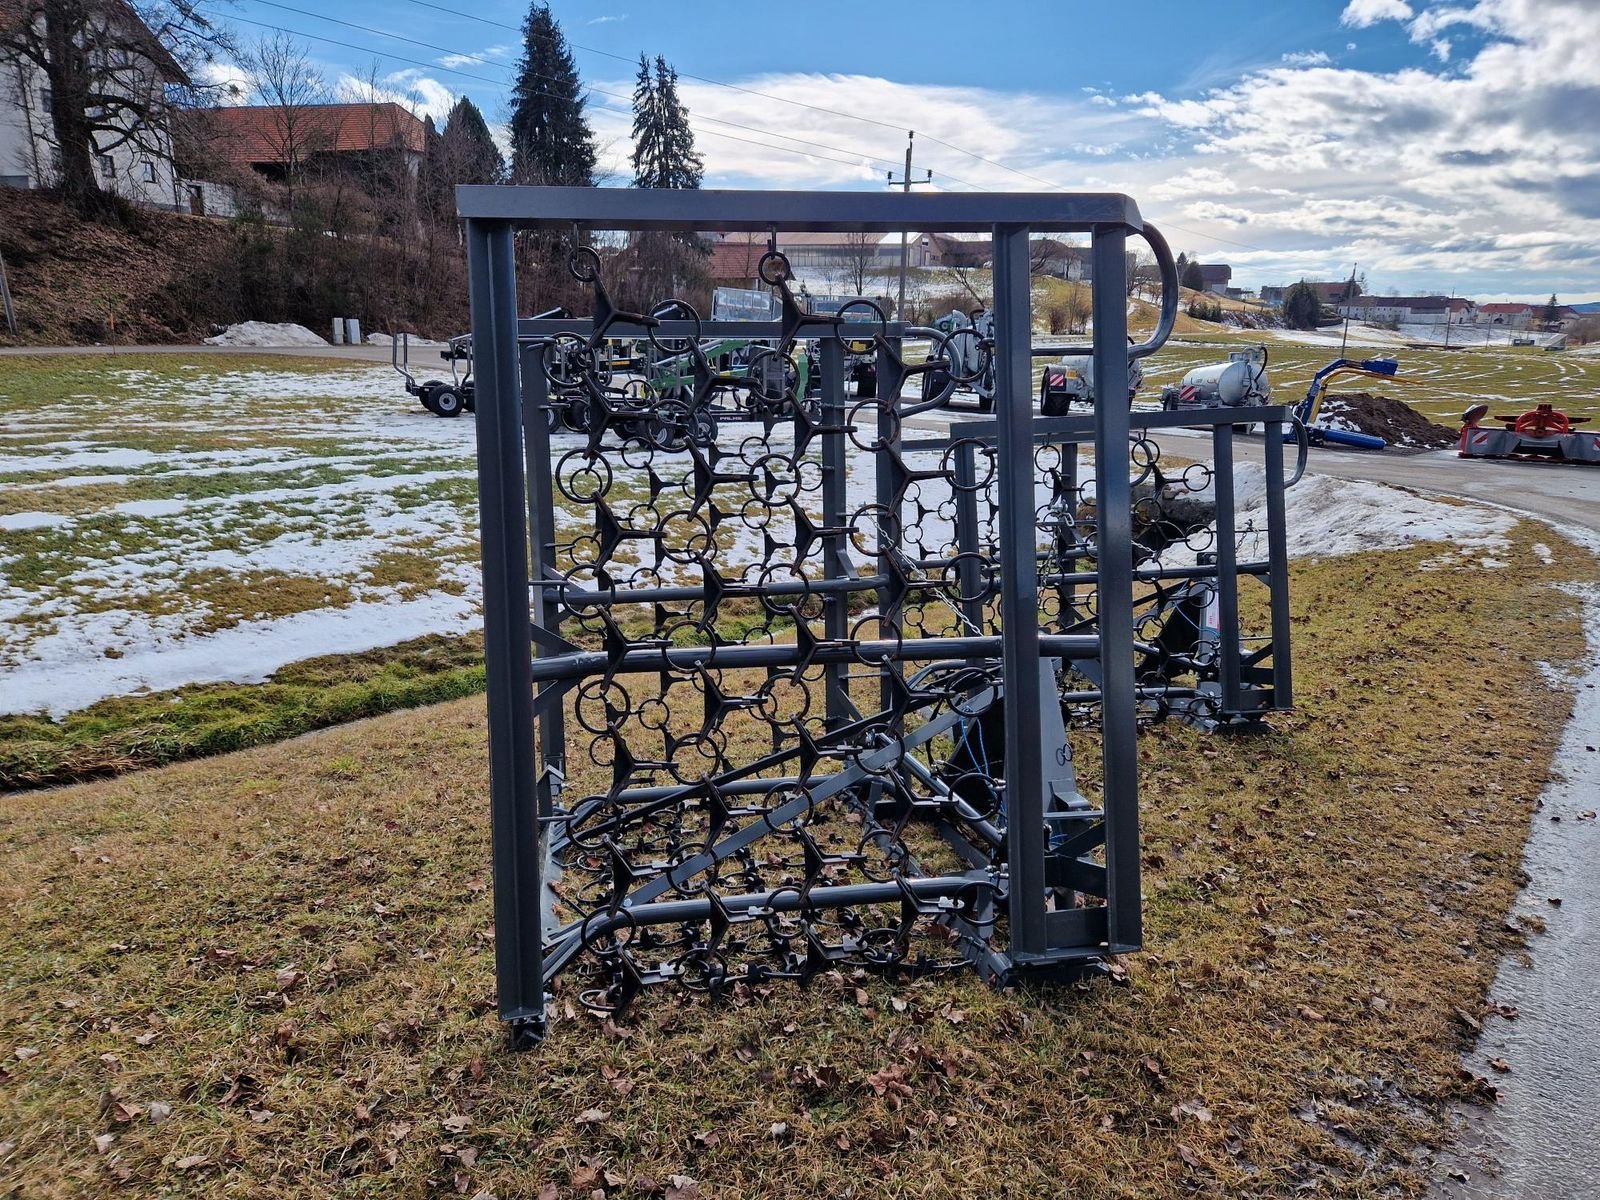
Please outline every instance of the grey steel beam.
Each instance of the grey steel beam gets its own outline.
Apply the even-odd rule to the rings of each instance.
[[[845,427],[847,416],[844,373],[844,346],[839,340],[830,338],[820,343],[820,393],[822,481],[823,525],[832,529],[844,528],[848,522],[847,505],[848,469]],[[822,549],[824,582],[830,586],[824,601],[824,634],[828,640],[844,640],[849,634],[848,594],[861,584],[837,535],[829,535]],[[845,664],[829,664],[825,669],[825,709],[827,728],[832,729],[848,720],[853,713]]]
[[[1108,874],[1108,940],[1112,951],[1137,948],[1142,939],[1135,680],[1133,656],[1132,503],[1128,466],[1130,419],[1127,395],[1128,361],[1126,346],[1127,315],[1125,230],[1105,227],[1095,230],[1092,241],[1095,398],[1094,431],[1096,492],[1097,552],[1096,608],[1101,649],[1103,805],[1107,830],[1105,851]]]
[[[778,232],[988,232],[998,223],[1031,227],[1036,232],[1088,232],[1098,226],[1115,225],[1138,231],[1144,226],[1137,204],[1120,193],[908,193],[697,190],[480,185],[460,185],[456,191],[458,216],[509,222],[520,228],[571,229]]]
[[[1039,693],[1041,666],[1038,650],[1038,607],[1032,423],[1031,288],[1027,226],[1007,224],[993,229],[993,275],[996,321],[995,367],[997,427],[997,490],[1002,557],[1000,586],[1004,676],[1008,701],[1005,706],[1005,785],[1011,901],[1008,915],[1012,955],[1017,958],[1042,955],[1047,949],[1044,858],[1045,836],[1040,716],[1032,701]]]
[[[1284,709],[1292,707],[1293,696],[1288,564],[1286,541],[1283,453],[1283,422],[1268,421],[1264,426],[1266,440],[1264,462],[1267,489],[1266,504],[1272,649],[1273,695],[1274,707]]]
[[[540,825],[537,812],[530,626],[529,559],[522,455],[514,258],[511,227],[504,223],[467,222],[472,329],[478,352],[474,359],[483,593],[498,1000],[500,1013],[521,1039],[541,1038],[544,1026]]]
[[[1235,500],[1232,427],[1218,424],[1213,431],[1213,479],[1216,519],[1216,586],[1218,601],[1218,671],[1222,714],[1236,714],[1241,709],[1240,640],[1236,562]]]

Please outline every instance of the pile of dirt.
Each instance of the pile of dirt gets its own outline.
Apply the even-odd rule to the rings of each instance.
[[[1417,449],[1435,449],[1453,446],[1458,442],[1459,430],[1434,423],[1400,400],[1364,392],[1329,394],[1322,400],[1317,423],[1332,428],[1378,436],[1392,445]]]

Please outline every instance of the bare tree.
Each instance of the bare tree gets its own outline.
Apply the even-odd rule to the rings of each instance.
[[[980,285],[992,285],[988,279],[979,279],[978,268],[967,266],[943,266],[936,271],[936,278],[958,289],[971,299],[976,308],[989,308],[990,300],[984,291],[980,290]]]
[[[299,42],[288,34],[276,33],[263,39],[243,58],[256,96],[273,110],[264,122],[268,143],[283,171],[286,205],[291,221],[295,214],[297,188],[303,183],[308,163],[317,152],[329,148],[337,134],[319,108],[330,100],[327,82]]]
[[[155,0],[137,10],[125,0],[14,0],[0,5],[0,65],[11,66],[23,91],[30,94],[39,81],[47,92],[47,128],[29,129],[48,138],[56,153],[55,180],[67,200],[83,214],[101,215],[117,207],[97,175],[95,159],[130,147],[149,159],[170,160],[170,121],[174,109],[201,102],[209,86],[195,81],[192,72],[230,49],[225,33],[210,24],[187,0]]]
[[[866,296],[869,283],[881,277],[880,263],[877,252],[881,234],[853,232],[845,234],[839,247],[830,253],[833,281],[842,291],[851,296]]]
[[[1128,297],[1132,298],[1138,295],[1152,296],[1159,287],[1159,271],[1153,255],[1148,250],[1129,251],[1127,258],[1127,268],[1126,291]]]

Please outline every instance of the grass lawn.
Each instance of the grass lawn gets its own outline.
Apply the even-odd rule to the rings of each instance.
[[[1440,424],[1458,428],[1461,413],[1473,403],[1487,402],[1494,413],[1519,412],[1537,402],[1548,402],[1569,413],[1600,415],[1600,358],[1547,353],[1532,347],[1494,347],[1463,350],[1389,348],[1351,345],[1345,355],[1356,360],[1387,355],[1399,359],[1400,373],[1410,384],[1353,376],[1335,380],[1330,393],[1363,391],[1376,392],[1399,399]],[[1144,399],[1158,399],[1161,385],[1175,382],[1193,366],[1225,360],[1228,351],[1264,342],[1269,348],[1269,370],[1275,400],[1290,404],[1302,398],[1314,372],[1339,356],[1337,345],[1327,347],[1277,340],[1266,331],[1223,334],[1179,334],[1146,362]]]
[[[385,366],[276,356],[216,356],[0,357],[0,791],[87,778],[271,741],[360,716],[469,694],[481,687],[481,659],[476,639],[478,576],[472,417],[449,421],[427,416]],[[1381,385],[1445,421],[1472,398],[1504,399],[1514,406],[1548,396],[1581,411],[1600,397],[1600,360],[1497,349],[1397,353],[1416,387]],[[1194,364],[1218,360],[1250,336],[1192,333],[1163,349],[1147,366],[1146,398]],[[1332,350],[1273,341],[1272,375],[1279,395],[1293,399]]]
[[[1574,598],[1555,585],[1596,577],[1594,558],[1525,522],[1491,570],[1433,546],[1294,564],[1297,709],[1263,737],[1228,741],[1165,725],[1141,736],[1147,950],[1124,961],[1128,982],[997,994],[966,974],[919,982],[838,976],[744,993],[717,1007],[675,990],[650,992],[621,1023],[589,1018],[559,981],[552,1038],[539,1053],[511,1055],[494,1014],[483,704],[474,697],[221,757],[11,797],[0,808],[0,889],[7,925],[0,956],[0,1195],[382,1196],[610,1197],[1416,1195],[1419,1148],[1444,1136],[1443,1106],[1489,1086],[1458,1074],[1464,1018],[1480,1019],[1497,958],[1537,933],[1506,925],[1521,849],[1568,702],[1537,661],[1583,646]]]

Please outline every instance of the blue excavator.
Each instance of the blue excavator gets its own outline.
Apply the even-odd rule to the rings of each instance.
[[[1399,365],[1397,359],[1385,357],[1357,360],[1340,357],[1327,364],[1315,373],[1303,399],[1295,405],[1294,413],[1306,430],[1312,445],[1330,444],[1382,451],[1387,444],[1383,438],[1361,432],[1332,428],[1317,423],[1322,401],[1328,384],[1335,376],[1356,375],[1382,379],[1393,382],[1409,382],[1397,374]]]

